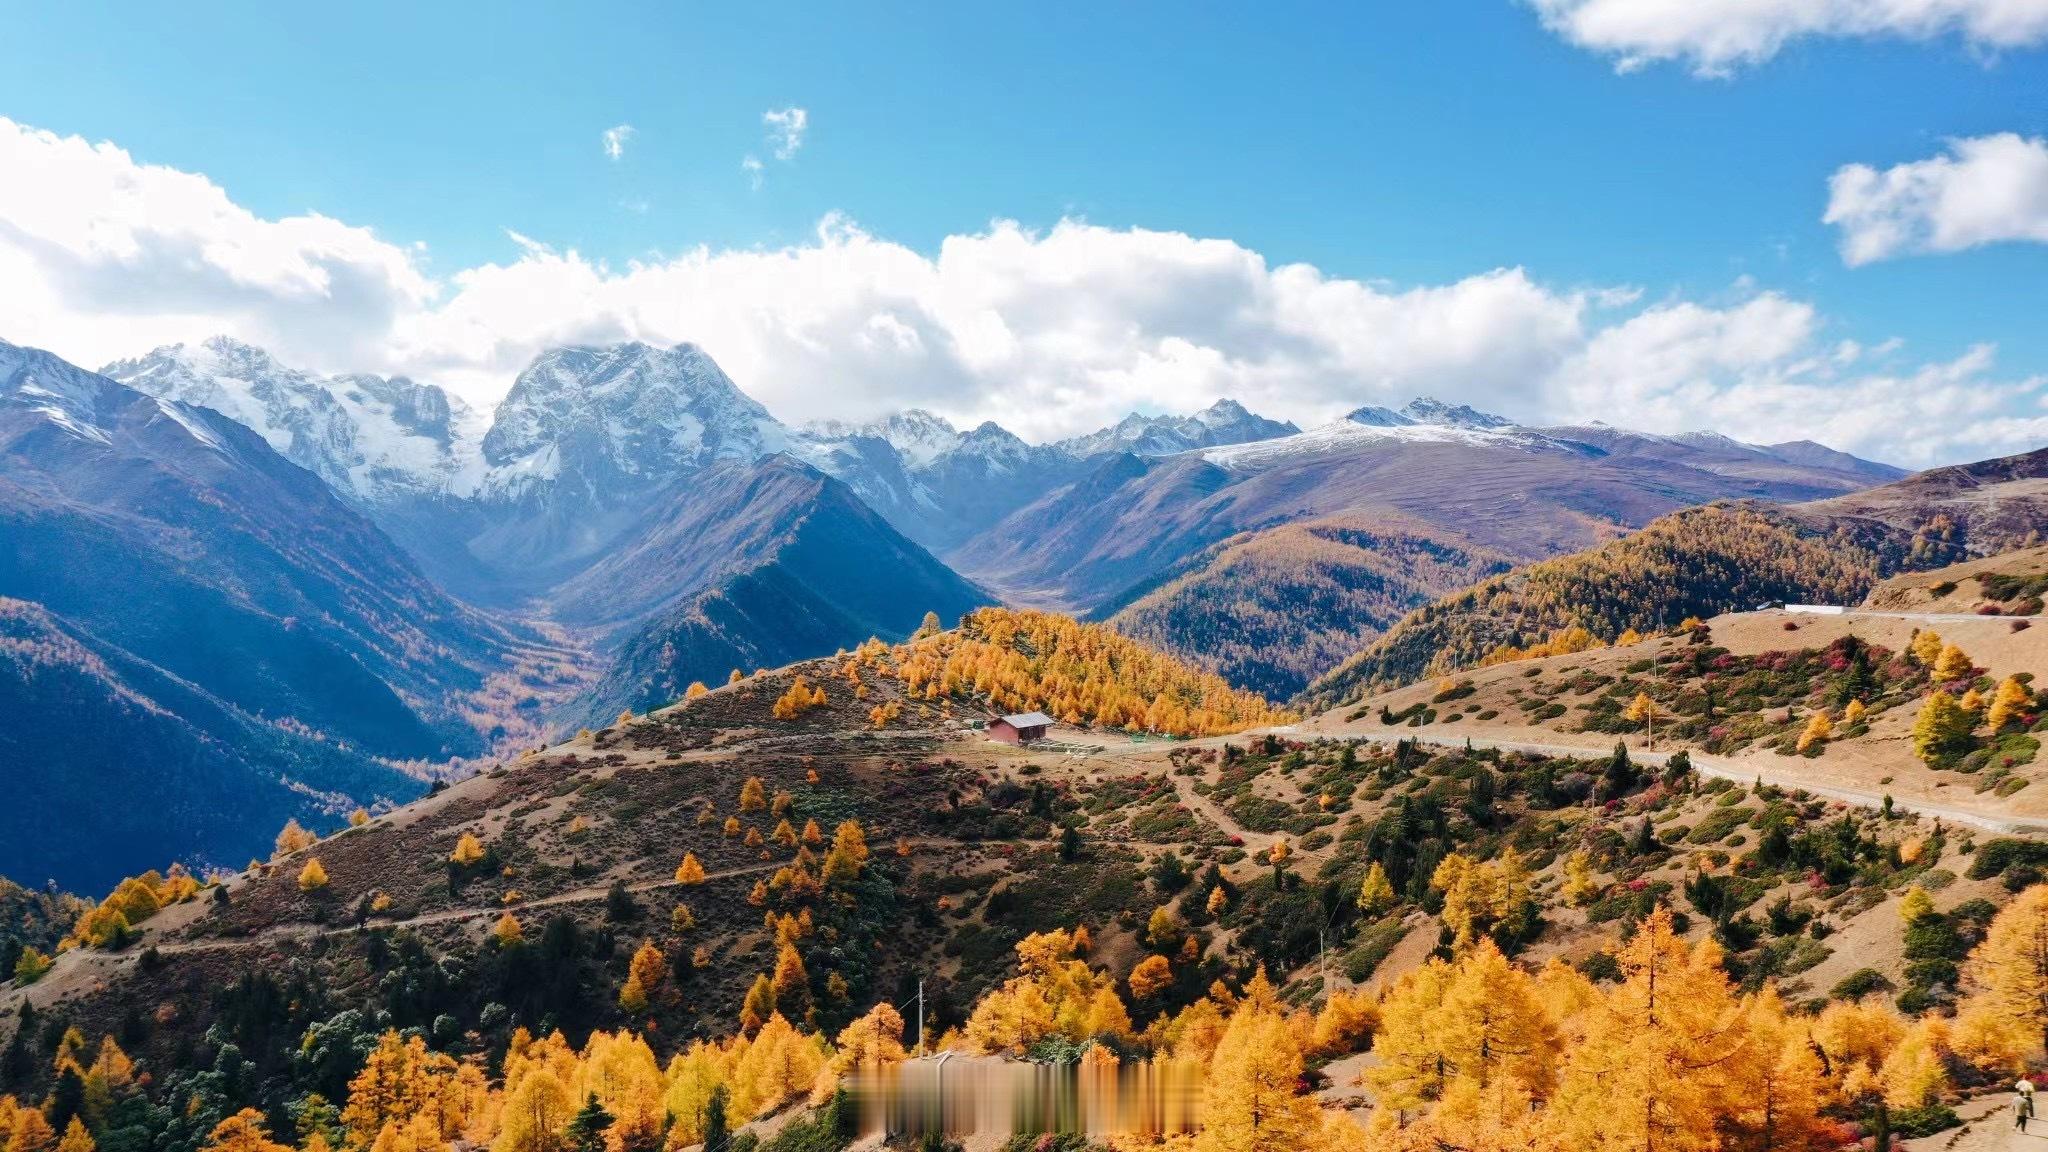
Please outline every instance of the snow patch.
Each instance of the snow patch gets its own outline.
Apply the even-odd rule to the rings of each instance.
[[[1379,425],[1361,423],[1345,418],[1282,438],[1200,450],[1201,459],[1233,471],[1258,471],[1300,458],[1368,450],[1374,446],[1407,443],[1465,444],[1480,447],[1535,452],[1559,448],[1553,440],[1521,431],[1506,431],[1428,424]]]
[[[178,424],[198,442],[203,446],[215,452],[225,452],[216,434],[199,421],[181,405],[157,396],[155,403],[160,412]]]

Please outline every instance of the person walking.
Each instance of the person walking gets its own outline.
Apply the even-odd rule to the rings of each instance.
[[[2027,1133],[2027,1126],[2033,1111],[2033,1103],[2029,1093],[2016,1091],[2013,1102],[2013,1109],[2015,1121],[2015,1129],[2022,1134]]]

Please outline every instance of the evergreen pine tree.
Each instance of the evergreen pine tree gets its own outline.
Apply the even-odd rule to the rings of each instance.
[[[45,1116],[54,1131],[63,1132],[72,1119],[82,1114],[85,1102],[85,1085],[76,1063],[67,1062],[59,1072],[45,1106]]]
[[[587,1095],[585,1103],[571,1120],[565,1131],[571,1149],[575,1152],[604,1152],[606,1146],[604,1134],[614,1123],[614,1118],[600,1103],[593,1091]]]
[[[1630,758],[1625,743],[1618,741],[1603,773],[1599,788],[1599,798],[1604,802],[1621,798],[1633,791],[1639,782],[1638,771]]]
[[[37,1031],[37,1016],[33,1006],[25,996],[19,1004],[15,1031],[4,1053],[0,1058],[0,1085],[9,1087],[24,1084],[33,1072],[36,1061],[31,1045],[31,1039]]]
[[[713,1090],[705,1108],[702,1129],[702,1146],[708,1150],[717,1150],[726,1148],[730,1141],[727,1113],[729,1094],[726,1086],[721,1082]]]

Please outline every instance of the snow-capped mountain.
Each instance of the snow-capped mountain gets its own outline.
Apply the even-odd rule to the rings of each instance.
[[[1497,463],[1502,451],[1580,461],[1613,458],[1639,467],[1714,474],[1733,491],[1810,496],[1890,479],[1896,471],[1807,444],[1749,446],[1709,432],[1665,438],[1597,425],[1537,429],[1467,406],[1419,396],[1399,408],[1368,406],[1306,431],[1255,414],[1228,398],[1192,415],[1134,415],[1090,435],[1034,446],[993,422],[962,430],[930,411],[912,409],[867,423],[823,422],[791,430],[738,387],[701,348],[688,343],[665,349],[642,343],[557,348],[535,358],[488,417],[430,385],[368,376],[320,376],[281,365],[260,349],[218,338],[109,366],[109,373],[172,404],[165,415],[209,407],[253,429],[287,458],[316,473],[398,540],[443,584],[482,602],[511,603],[547,593],[605,557],[688,495],[689,479],[714,466],[787,454],[840,481],[905,537],[1005,587],[1013,583],[985,557],[1004,521],[1108,468],[1119,473],[1182,457],[1230,477],[1286,472],[1310,461],[1329,484],[1371,472],[1428,446],[1464,446]],[[1202,472],[1195,487],[1166,501],[1171,505],[1220,480]]]
[[[1399,410],[1378,406],[1363,406],[1348,413],[1344,419],[1352,423],[1374,427],[1401,427],[1418,425],[1457,428],[1479,431],[1493,431],[1512,428],[1516,425],[1507,418],[1476,410],[1467,405],[1451,405],[1431,397],[1417,397]]]
[[[1017,511],[946,553],[948,561],[971,578],[1022,599],[1070,610],[1097,611],[1124,603],[1234,533],[1259,531],[1316,517],[1401,515],[1411,536],[1426,525],[1457,547],[1477,546],[1523,562],[1596,542],[1608,525],[1638,526],[1679,507],[1726,498],[1803,500],[1865,488],[1886,466],[1799,449],[1749,446],[1715,434],[1680,437],[1645,434],[1605,426],[1527,427],[1466,407],[1421,397],[1397,410],[1372,405],[1296,434],[1155,457],[1127,453],[1104,457],[1082,478]]]
[[[568,347],[545,352],[515,379],[481,442],[486,469],[479,495],[487,502],[525,500],[549,488],[573,488],[602,503],[610,490],[658,484],[721,459],[752,460],[784,449],[788,433],[765,408],[741,391],[700,347],[686,343],[665,349],[634,342],[606,347]]]
[[[1184,451],[1270,439],[1294,434],[1301,430],[1291,422],[1274,421],[1250,412],[1235,400],[1225,398],[1190,416],[1131,414],[1117,424],[1094,433],[1060,442],[1057,446],[1080,458],[1116,451],[1128,451],[1141,456],[1168,455]]]
[[[1514,427],[1514,422],[1504,417],[1476,410],[1467,405],[1453,405],[1427,396],[1414,398],[1401,410],[1401,414],[1417,424],[1438,425],[1480,430],[1496,430]]]
[[[1418,398],[1398,411],[1379,406],[1363,406],[1341,418],[1294,434],[1205,449],[1199,453],[1202,459],[1231,471],[1260,470],[1305,457],[1347,454],[1369,448],[1376,443],[1457,443],[1528,450],[1555,450],[1567,446],[1535,430],[1521,429],[1507,420],[1460,405],[1454,407],[1429,398]]]
[[[821,422],[806,426],[790,438],[788,452],[845,483],[898,530],[927,547],[940,550],[962,540],[985,525],[1079,475],[1082,460],[1059,445],[1033,446],[991,421],[962,432],[943,418],[914,408],[871,423]]]
[[[803,443],[830,446],[858,439],[872,439],[886,444],[907,467],[920,469],[928,466],[940,456],[957,448],[964,437],[948,420],[924,410],[912,408],[896,413],[881,420],[864,423],[834,420],[818,421],[804,426],[798,434]]]
[[[369,375],[325,377],[280,364],[265,350],[218,336],[195,345],[178,344],[158,348],[142,357],[106,365],[103,374],[149,395],[214,410],[257,432],[281,455],[321,477],[348,500],[368,509],[426,495],[467,495],[481,478],[482,415],[435,385]]]

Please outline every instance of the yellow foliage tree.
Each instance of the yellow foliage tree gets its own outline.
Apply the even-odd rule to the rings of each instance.
[[[1896,1109],[1918,1108],[1938,1101],[1949,1082],[1945,1064],[1950,1054],[1948,1021],[1938,1016],[1928,1016],[1914,1022],[1881,1065],[1878,1076],[1886,1103]]]
[[[1999,684],[1985,718],[1986,725],[1995,733],[2001,730],[2024,712],[2031,704],[2031,693],[2026,683],[2017,676],[2006,676]]]
[[[1995,916],[1984,941],[1973,956],[1966,970],[1974,991],[1964,1010],[1975,1010],[2034,1040],[2048,1042],[2048,885],[2034,885],[2024,891]]]
[[[811,1091],[825,1065],[825,1055],[818,1041],[800,1034],[779,1012],[770,1017],[739,1054],[732,1071],[732,1103],[735,1117],[748,1120],[772,1111],[788,1101]]]
[[[212,1129],[201,1152],[293,1152],[290,1148],[271,1139],[261,1113],[252,1108],[245,1108],[223,1120]]]
[[[673,878],[677,884],[685,886],[694,886],[703,884],[706,880],[706,872],[692,851],[686,853]]]
[[[1569,904],[1575,906],[1588,902],[1598,891],[1592,868],[1591,855],[1584,849],[1576,849],[1567,856],[1564,862],[1560,896]]]
[[[767,797],[764,783],[759,776],[750,776],[742,784],[739,799],[740,812],[760,811],[767,806]]]
[[[447,1137],[457,1125],[456,1062],[447,1055],[430,1051],[421,1037],[402,1038],[395,1030],[383,1033],[349,1088],[349,1097],[341,1118],[353,1141],[361,1147],[373,1143],[387,1125],[409,1126],[416,1117],[430,1117],[437,1137]]]
[[[1373,861],[1361,883],[1357,904],[1361,913],[1368,918],[1376,918],[1391,910],[1399,902],[1381,862]],[[1211,901],[1217,897],[1212,894]],[[1215,891],[1220,894],[1220,887]]]
[[[857,881],[870,854],[864,832],[858,821],[850,819],[839,824],[835,830],[833,845],[824,862],[823,879],[828,886],[843,887]]]
[[[316,892],[327,887],[329,883],[329,877],[320,860],[315,856],[309,860],[298,875],[297,886],[303,892]]]
[[[1968,678],[1974,672],[1973,661],[1956,645],[1951,643],[1943,646],[1932,668],[1932,674],[1935,680],[1945,682]]]
[[[1918,713],[1912,731],[1914,751],[1919,758],[1931,764],[1942,763],[1967,747],[1974,725],[1974,717],[1947,692],[1938,690],[1931,694]]]
[[[1909,651],[1916,662],[1930,669],[1934,668],[1944,650],[1944,642],[1938,633],[1930,629],[1918,632],[1914,636],[1909,645]]]
[[[1825,711],[1815,711],[1796,742],[1796,751],[1803,753],[1818,745],[1822,745],[1832,738],[1834,731],[1833,723]]]
[[[1301,1152],[1314,1147],[1321,1129],[1320,1112],[1314,1100],[1297,1091],[1304,1064],[1298,1033],[1284,1014],[1249,999],[1238,1007],[1220,1037],[1208,1071],[1208,1086],[1199,1109],[1200,1130],[1193,1144],[1194,1152]]]
[[[290,819],[277,836],[274,843],[273,859],[281,858],[312,846],[318,839],[314,834],[300,825],[296,819]]]
[[[1133,969],[1128,978],[1128,983],[1133,1000],[1140,1002],[1148,1001],[1172,984],[1173,977],[1171,965],[1166,957],[1152,954],[1140,961]]]
[[[73,1115],[69,1120],[65,1133],[56,1146],[56,1152],[96,1152],[97,1145],[80,1116]]]
[[[457,843],[449,858],[453,863],[463,867],[471,867],[482,861],[486,854],[484,846],[479,838],[469,833],[463,833],[459,838]]]
[[[1720,1147],[1718,1127],[1737,1104],[1730,1079],[1748,1042],[1745,1014],[1720,966],[1720,951],[1710,940],[1690,947],[1672,932],[1669,910],[1660,908],[1647,917],[1634,938],[1616,955],[1623,977],[1621,984],[1588,1013],[1583,1040],[1568,1053],[1552,1107],[1556,1132],[1567,1146],[1592,1152],[1657,1149],[1669,1152],[1710,1152]]]
[[[523,942],[523,928],[516,916],[507,911],[495,923],[492,930],[492,935],[500,947],[510,947]]]

